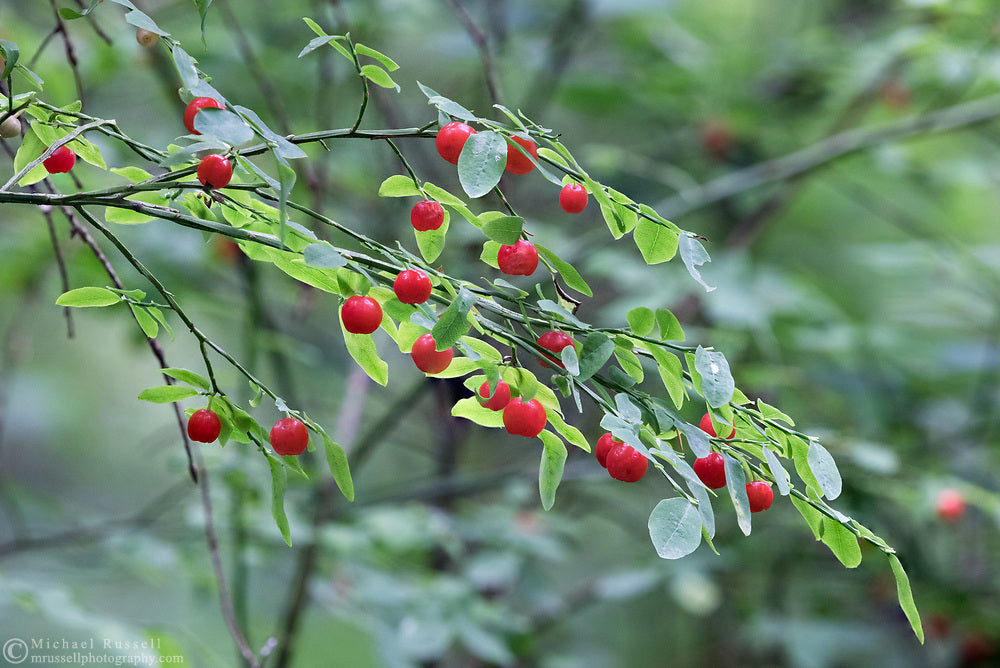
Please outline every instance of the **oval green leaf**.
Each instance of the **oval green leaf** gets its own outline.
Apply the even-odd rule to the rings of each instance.
[[[700,545],[702,533],[702,519],[697,507],[680,497],[661,500],[649,515],[648,527],[651,540],[659,556],[664,559],[678,559],[692,553]]]

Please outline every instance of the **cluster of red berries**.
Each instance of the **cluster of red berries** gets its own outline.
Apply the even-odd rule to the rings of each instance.
[[[491,394],[488,380],[483,382],[478,391],[481,405],[495,412],[502,411],[502,418],[505,429],[511,434],[535,439],[542,430],[547,422],[547,413],[541,403],[536,398],[525,401],[519,397],[512,398],[511,389],[505,381],[499,380]]]
[[[636,482],[644,476],[648,467],[648,459],[641,453],[634,448],[621,441],[615,440],[611,433],[605,433],[598,440],[595,446],[594,451],[597,460],[602,467],[606,468],[612,478],[625,482]]]
[[[711,452],[706,456],[695,460],[693,467],[694,471],[705,486],[711,489],[718,489],[726,486],[725,460],[719,453]],[[752,481],[746,484],[746,491],[751,512],[760,512],[771,507],[773,500],[773,491],[768,483],[761,481]],[[707,412],[700,421],[700,428],[714,438],[718,437],[710,416]],[[733,438],[736,432],[734,427],[727,439]]]
[[[303,422],[295,418],[286,417],[280,419],[275,423],[270,432],[270,442],[275,452],[280,455],[298,455],[304,452],[308,444],[309,438],[308,431]],[[188,420],[187,431],[189,437],[194,441],[205,443],[214,442],[219,436],[221,432],[221,420],[216,412],[206,408],[194,411]]]
[[[209,188],[223,188],[230,183],[233,173],[233,168],[230,162],[225,156],[217,154],[209,154],[202,159],[197,169],[197,177],[202,184]],[[208,108],[225,109],[224,105],[211,97],[196,97],[186,107],[183,118],[184,125],[190,134],[198,135],[202,134],[194,126],[195,116],[203,109]]]

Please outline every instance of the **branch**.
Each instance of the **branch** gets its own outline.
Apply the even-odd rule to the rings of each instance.
[[[943,132],[967,127],[1000,117],[1000,95],[995,95],[920,115],[912,115],[894,122],[844,131],[795,152],[730,173],[693,188],[687,189],[659,203],[655,208],[668,218],[675,218],[717,202],[730,198],[768,183],[785,180],[824,166],[841,158],[875,146],[921,135]]]

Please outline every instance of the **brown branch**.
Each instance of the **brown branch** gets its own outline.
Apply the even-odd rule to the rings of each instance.
[[[463,26],[479,52],[483,67],[485,82],[492,104],[499,103],[502,98],[498,82],[498,78],[492,53],[487,35],[478,27],[465,9],[458,0],[444,0],[453,10],[458,20]]]

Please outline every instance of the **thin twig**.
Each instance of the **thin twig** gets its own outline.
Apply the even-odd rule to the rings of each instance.
[[[487,35],[479,28],[465,9],[458,0],[444,0],[452,8],[458,20],[463,26],[478,50],[483,66],[485,82],[492,104],[497,104],[502,98],[498,81],[498,77]]]

